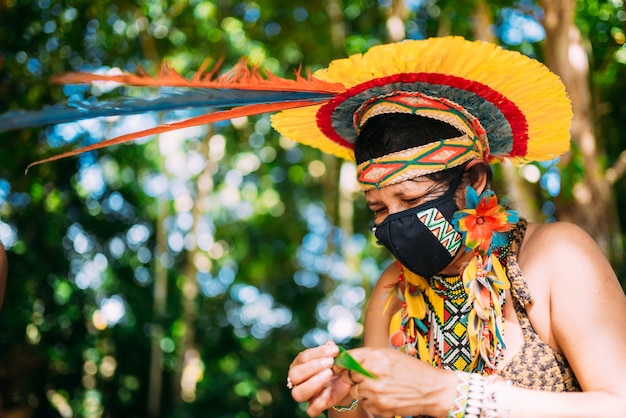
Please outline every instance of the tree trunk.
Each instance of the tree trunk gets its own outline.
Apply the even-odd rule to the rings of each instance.
[[[501,181],[501,186],[504,190],[510,204],[522,217],[531,221],[539,221],[542,215],[537,205],[532,203],[536,201],[533,191],[533,187],[519,175],[518,168],[509,163],[500,163]],[[488,4],[483,0],[477,0],[475,10],[472,15],[474,39],[494,43],[497,41],[489,29],[493,24],[493,19]]]
[[[153,331],[151,337],[151,347],[148,383],[147,417],[156,418],[160,416],[160,410],[162,394],[162,383],[163,379],[162,368],[163,353],[160,344],[163,337],[162,325],[164,314],[166,310],[167,294],[167,272],[161,262],[161,257],[167,254],[167,233],[164,226],[168,211],[169,202],[165,198],[160,198],[158,202],[158,220],[156,224],[156,239],[155,262],[155,269],[153,291]]]
[[[545,60],[548,67],[562,78],[572,102],[574,117],[571,132],[574,152],[562,157],[562,164],[582,164],[584,172],[583,178],[572,186],[572,201],[561,197],[555,200],[558,218],[578,224],[592,236],[607,256],[610,251],[610,226],[617,222],[615,215],[610,186],[605,177],[603,168],[599,163],[598,143],[594,131],[589,80],[588,56],[579,30],[574,23],[575,0],[542,0],[541,5],[545,12],[544,26],[546,31]],[[615,226],[614,231],[620,230]]]

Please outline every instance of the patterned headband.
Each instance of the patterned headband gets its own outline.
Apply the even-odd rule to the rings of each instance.
[[[366,122],[373,117],[382,114],[398,113],[419,115],[439,120],[449,124],[456,128],[461,132],[470,135],[476,135],[484,142],[486,142],[486,134],[478,119],[461,106],[444,98],[431,97],[420,92],[395,91],[381,96],[375,96],[365,102],[354,111],[353,121],[356,132],[360,133]]]
[[[418,115],[442,121],[454,127],[462,133],[460,137],[442,140],[390,154],[361,163],[357,168],[357,181],[363,191],[377,189],[409,179],[454,167],[473,159],[487,159],[488,142],[484,130],[479,121],[460,106],[448,100],[430,97],[418,92],[395,92],[381,97],[375,97],[363,103],[354,113],[354,127],[359,134],[366,122],[376,115],[397,113]]]
[[[455,138],[445,139],[401,151],[366,161],[357,166],[357,180],[362,191],[366,191],[376,189],[435,172],[458,166],[470,160],[483,158],[484,154],[479,143],[475,137],[465,135]]]

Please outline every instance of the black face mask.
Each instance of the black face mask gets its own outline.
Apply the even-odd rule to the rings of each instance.
[[[397,259],[403,265],[414,273],[424,277],[430,277],[438,273],[451,263],[462,244],[462,236],[454,228],[451,223],[452,216],[459,209],[454,200],[454,194],[462,176],[458,177],[444,195],[436,199],[398,213],[391,214],[383,222],[371,229],[377,238]]]

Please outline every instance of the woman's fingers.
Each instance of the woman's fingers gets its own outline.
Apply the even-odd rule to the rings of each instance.
[[[342,369],[340,373],[340,378],[345,384],[350,385],[354,385],[361,382],[365,379],[365,377],[357,372],[350,370],[346,369]]]
[[[334,367],[334,361],[339,352],[339,348],[332,341],[321,346],[305,350],[298,354],[291,365],[288,374],[288,380],[293,399],[298,402],[308,402],[307,414],[311,416],[317,416],[334,404],[332,403],[347,397],[350,383],[347,385],[338,379],[338,375],[343,369]]]
[[[288,377],[293,386],[291,393],[294,400],[301,402],[308,401],[320,393],[326,387],[333,377],[333,371],[334,357],[338,354],[339,350],[337,346],[333,343],[328,343],[321,346],[305,350],[299,353],[292,363],[289,370]]]
[[[288,375],[292,383],[296,386],[325,370],[329,370],[332,376],[333,357],[323,357],[314,359],[307,362],[296,365],[290,368]]]
[[[330,400],[332,392],[332,389],[330,385],[328,385],[323,388],[321,392],[316,395],[312,400],[311,398],[307,410],[307,414],[311,417],[316,417],[320,415],[324,410],[328,409],[331,404]]]
[[[313,375],[306,380],[297,383],[292,379],[294,386],[291,392],[293,399],[299,402],[305,402],[310,400],[325,388],[333,378],[333,374],[331,368],[327,368]]]
[[[335,405],[341,404],[342,405],[349,403],[352,399],[351,397],[349,401],[346,400],[350,393],[350,386],[346,385],[337,378],[337,375],[334,375],[331,380],[322,390],[309,400],[309,405],[307,409],[308,416],[319,416],[324,411]]]
[[[300,352],[291,364],[288,374],[288,376],[293,385],[298,385],[326,369],[331,369],[334,363],[334,358],[338,353],[338,347],[333,343],[327,343],[327,344]]]
[[[303,351],[298,354],[290,366],[290,368],[296,365],[308,362],[315,359],[325,357],[330,357],[334,358],[339,353],[339,349],[334,343],[330,342],[323,345],[313,348],[308,349]]]

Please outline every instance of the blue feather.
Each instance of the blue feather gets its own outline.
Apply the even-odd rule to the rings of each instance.
[[[143,99],[126,97],[99,102],[87,100],[71,100],[66,104],[45,107],[36,111],[14,110],[0,115],[0,132],[44,125],[51,125],[98,117],[129,115],[155,111],[167,111],[196,108],[224,108],[255,104],[265,104],[308,100],[315,101],[329,100],[333,95],[328,93],[250,90],[218,89],[196,89],[161,91],[160,96],[154,99]]]

